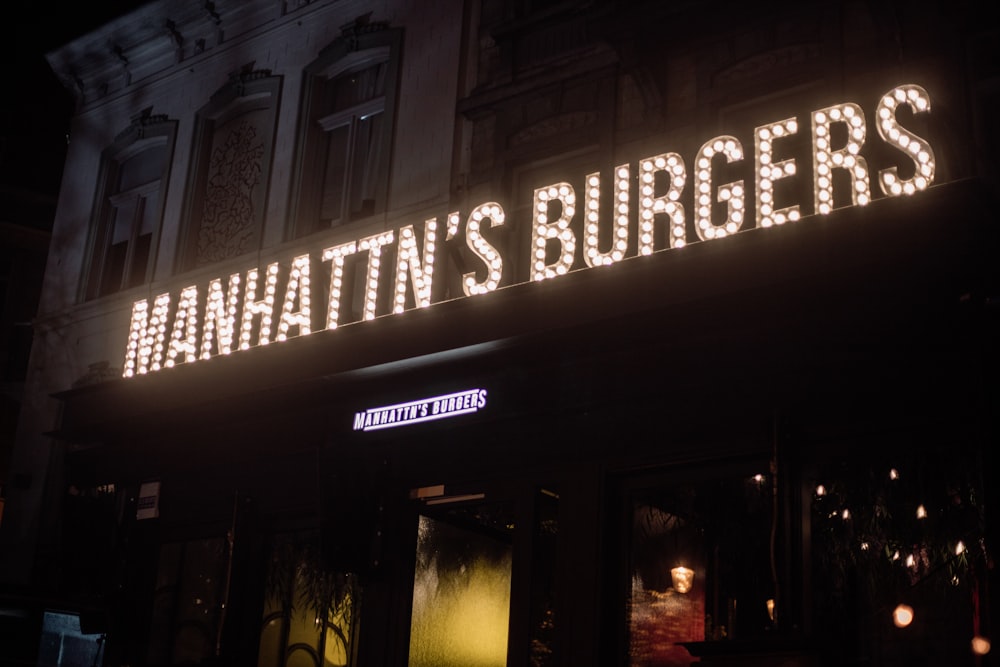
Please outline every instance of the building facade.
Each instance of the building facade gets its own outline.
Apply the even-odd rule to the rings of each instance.
[[[576,665],[989,665],[993,474],[986,463],[997,429],[997,298],[995,29],[960,7],[866,2],[772,4],[522,0],[162,2],[153,2],[49,54],[49,63],[78,100],[53,234],[2,527],[3,639],[18,664],[180,665]]]

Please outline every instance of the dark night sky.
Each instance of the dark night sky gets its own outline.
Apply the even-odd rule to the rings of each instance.
[[[145,3],[134,0],[99,0],[90,4],[59,0],[51,3],[26,3],[20,8],[21,18],[7,23],[7,36],[1,40],[5,66],[14,76],[13,85],[7,87],[0,109],[0,197],[4,202],[0,221],[40,226],[50,225],[62,172],[69,122],[75,102],[55,77],[44,57],[46,53]]]

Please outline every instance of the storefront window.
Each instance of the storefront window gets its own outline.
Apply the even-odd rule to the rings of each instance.
[[[856,663],[861,655],[871,665],[918,664],[978,665],[988,630],[988,572],[992,566],[985,542],[983,466],[974,446],[954,437],[927,444],[908,434],[898,440],[911,446],[889,457],[845,456],[838,461],[818,464],[811,491],[813,614],[822,651],[841,664]]]
[[[361,595],[356,576],[331,572],[324,567],[320,554],[318,535],[310,534],[283,536],[276,540],[269,564],[257,667],[346,667],[353,664],[356,606]]]
[[[409,667],[501,667],[507,664],[507,655],[511,586],[513,521],[503,505],[478,505],[451,509],[434,515],[421,515],[419,521],[412,608],[409,659]]]
[[[532,547],[532,582],[530,598],[530,664],[534,667],[546,667],[555,664],[557,655],[556,636],[556,597],[560,579],[557,564],[557,555],[559,532],[559,497],[557,493],[548,489],[540,489],[536,494],[534,539]]]
[[[214,656],[219,638],[221,615],[225,600],[225,578],[228,548],[224,537],[165,543],[161,549],[156,584],[148,661],[152,664],[180,664],[197,663]]]
[[[691,475],[664,480],[663,485],[639,490],[631,494],[630,587],[628,615],[629,643],[629,664],[635,667],[685,667],[697,661],[698,646],[710,642],[760,638],[774,626],[776,579],[772,539],[774,508],[772,483],[766,465],[758,472],[743,469],[721,474]]]

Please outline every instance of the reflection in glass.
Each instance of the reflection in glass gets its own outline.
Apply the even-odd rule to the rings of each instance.
[[[499,506],[480,506],[455,509],[435,517],[421,516],[419,521],[412,608],[409,659],[409,667],[499,667],[506,665],[510,599],[512,522],[507,519]]]
[[[215,652],[221,618],[228,547],[224,536],[183,542],[166,543],[161,546],[154,598],[148,653],[149,662],[153,664],[182,664],[186,662],[196,663],[211,658]]]
[[[557,586],[559,582],[557,563],[559,495],[553,491],[539,488],[535,500],[535,510],[530,617],[530,664],[534,667],[547,667],[556,663],[557,649],[555,642],[556,611],[555,606]]]
[[[274,544],[268,571],[257,667],[345,667],[352,663],[354,649],[353,642],[356,619],[355,608],[362,592],[354,575],[328,571],[321,559],[318,534],[307,533],[279,537]]]

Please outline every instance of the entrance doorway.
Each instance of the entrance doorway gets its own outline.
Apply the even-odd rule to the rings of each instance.
[[[503,667],[509,664],[531,664],[543,667],[558,664],[556,641],[557,613],[556,592],[560,582],[556,570],[556,552],[559,547],[559,493],[552,487],[531,486],[497,492],[492,490],[446,495],[443,487],[432,487],[441,494],[422,497],[417,517],[408,661],[408,667]]]

